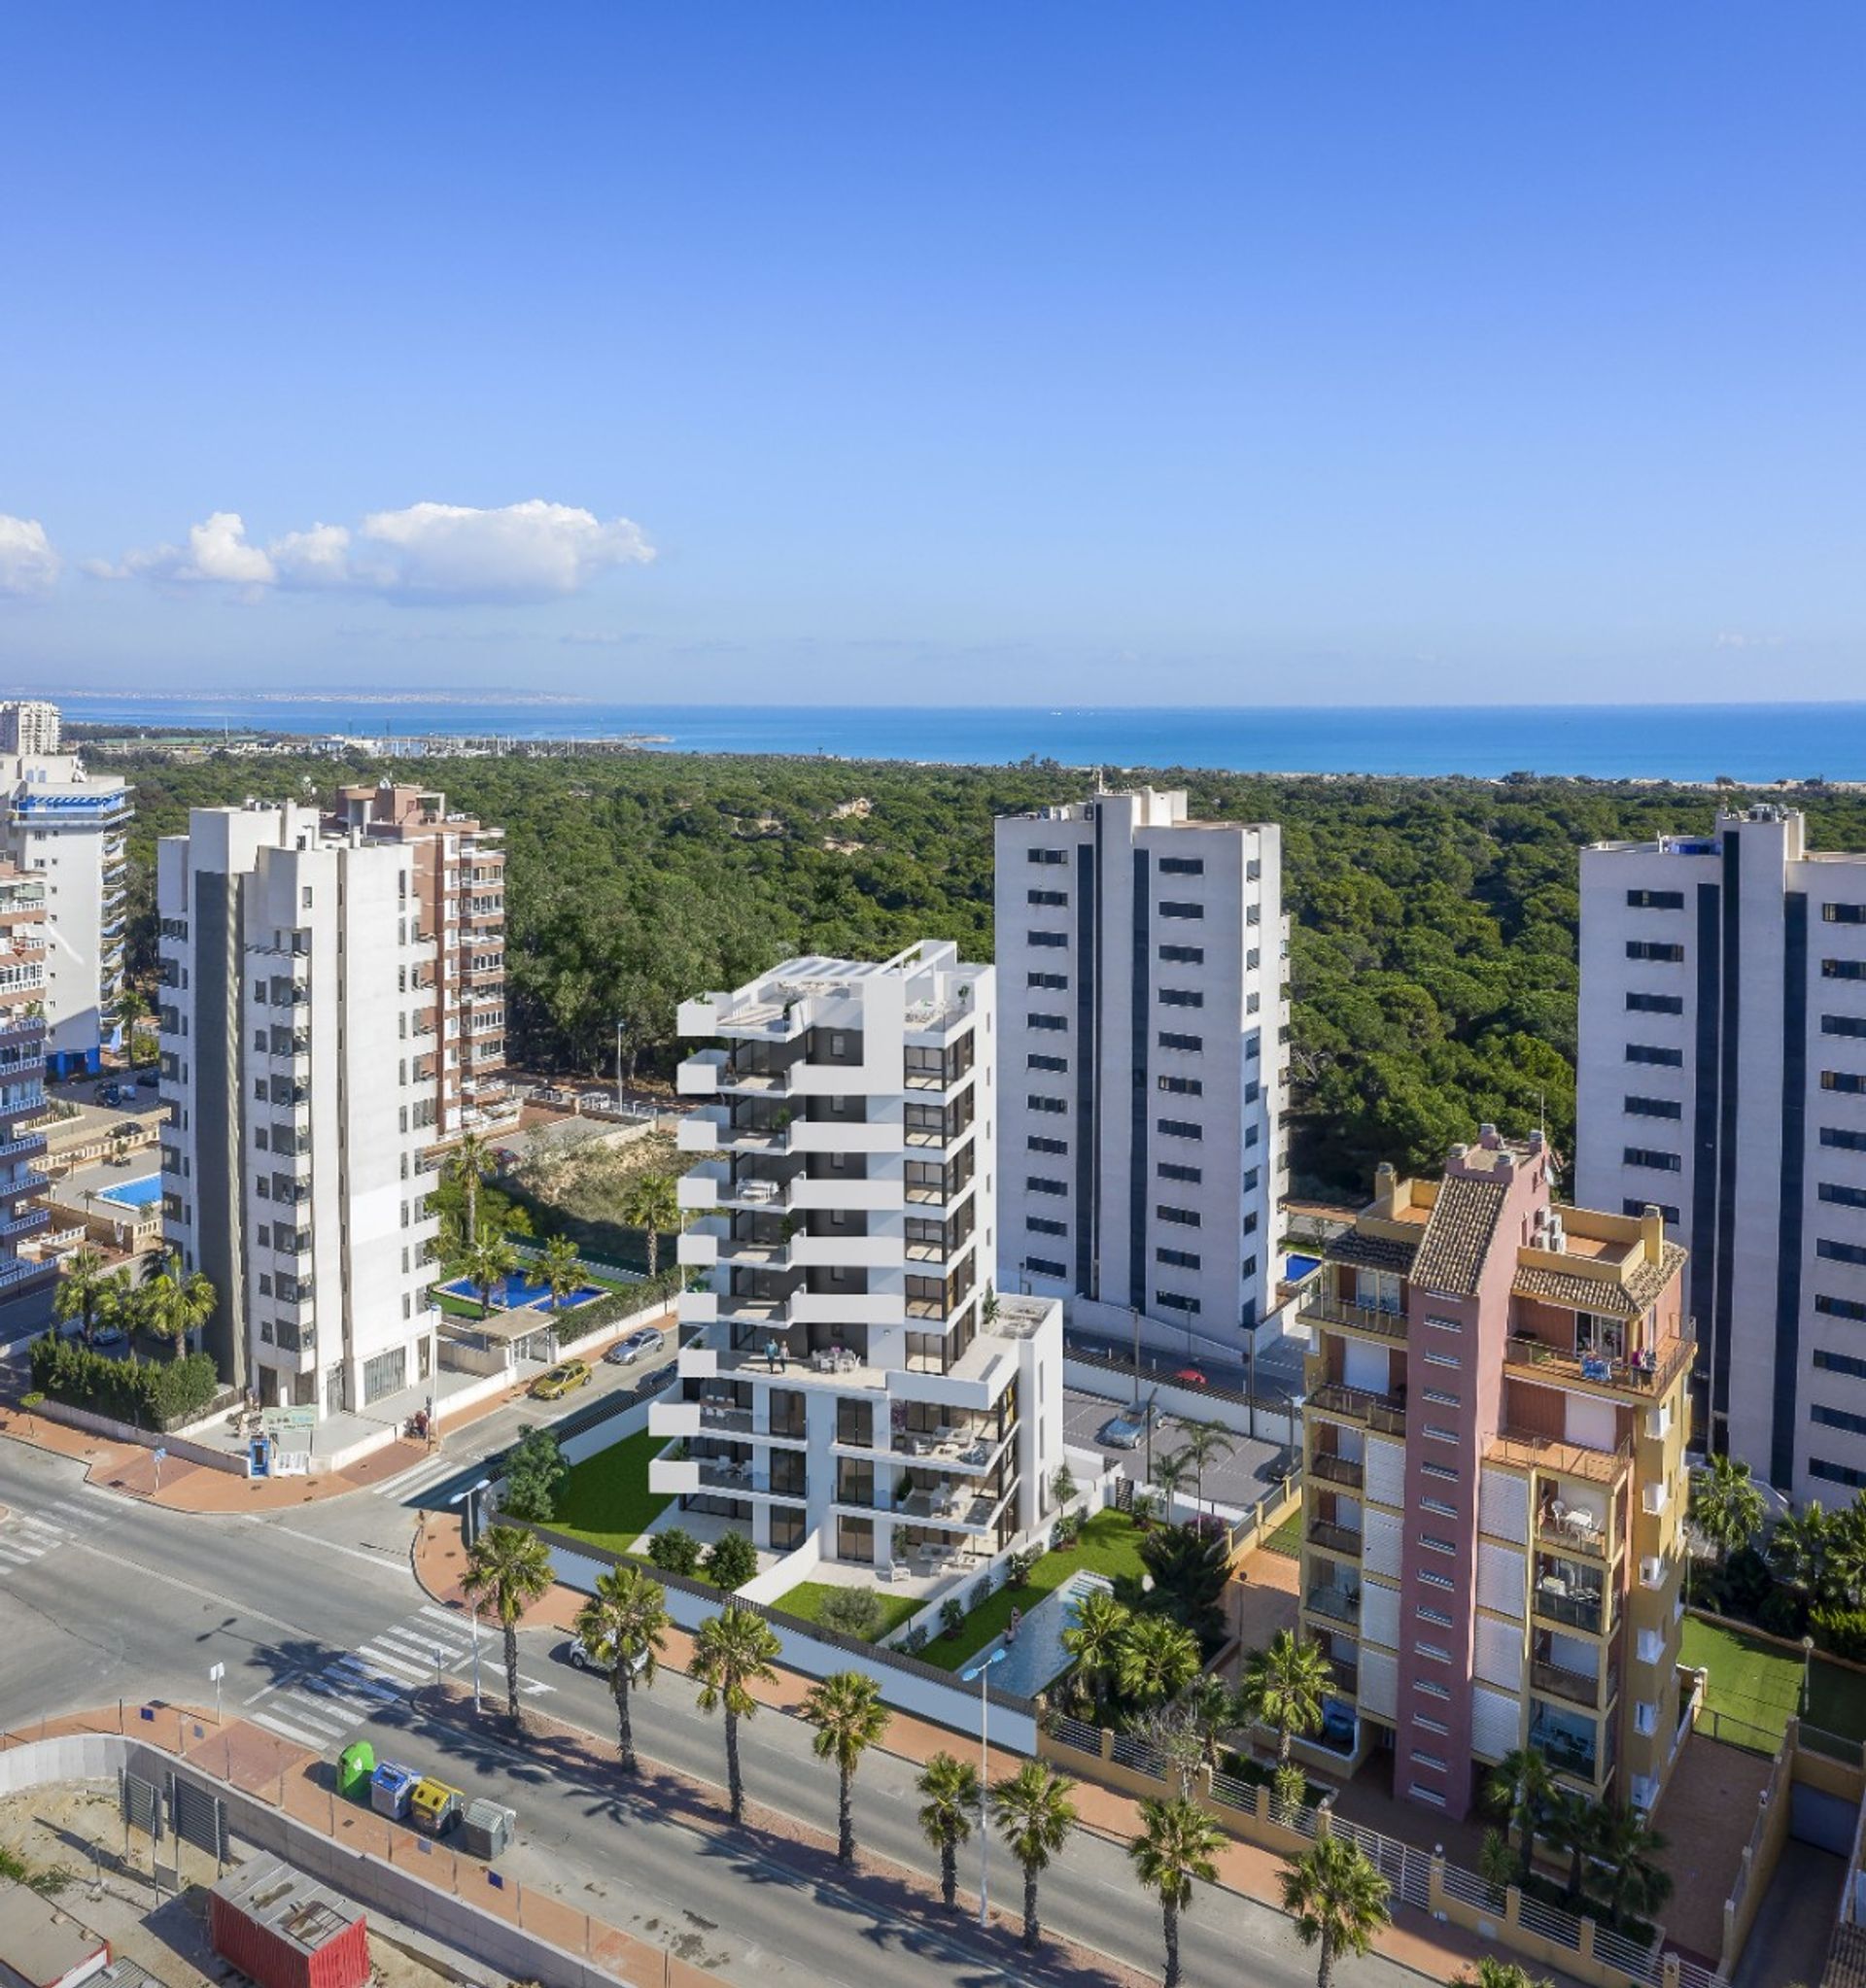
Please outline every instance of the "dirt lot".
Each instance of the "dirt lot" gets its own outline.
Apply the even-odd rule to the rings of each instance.
[[[215,1876],[212,1861],[190,1847],[182,1848],[181,1892],[175,1890],[174,1838],[165,1839],[159,1852],[160,1889],[152,1888],[148,1838],[133,1835],[129,1860],[124,1859],[124,1834],[114,1792],[91,1784],[70,1784],[0,1799],[0,1858],[10,1874],[20,1874],[66,1915],[110,1942],[114,1954],[137,1962],[167,1988],[208,1988],[228,1978],[228,1968],[212,1954],[205,1936],[206,1889]],[[380,1988],[446,1988],[463,1978],[413,1959],[371,1922],[372,1981]]]

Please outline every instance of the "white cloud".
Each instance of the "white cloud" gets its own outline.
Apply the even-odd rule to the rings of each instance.
[[[534,499],[494,509],[425,502],[367,515],[356,529],[321,523],[275,538],[262,548],[248,541],[240,514],[219,511],[190,531],[188,546],[133,551],[117,566],[94,563],[87,569],[108,578],[141,577],[173,585],[213,582],[244,589],[251,597],[265,589],[346,590],[411,601],[537,600],[577,593],[605,570],[651,561],[655,554],[637,525],[624,517],[603,522],[587,509]]]
[[[48,591],[56,580],[63,564],[39,522],[0,513],[0,596],[24,596]]]
[[[1715,635],[1713,646],[1719,649],[1739,650],[1764,648],[1773,649],[1784,646],[1786,637],[1779,634],[1750,634],[1739,631],[1722,631]]]

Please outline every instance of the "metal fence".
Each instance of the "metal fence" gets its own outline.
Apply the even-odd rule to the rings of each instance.
[[[1100,1754],[1101,1737],[1099,1729],[1086,1722],[1059,1713],[1051,1715],[1047,1728],[1059,1742],[1081,1752],[1093,1756]]]
[[[1663,1959],[1657,1939],[1643,1946],[1597,1923],[1594,1930],[1593,1948],[1596,1958],[1627,1974],[1633,1980],[1657,1985],[1663,1978]]]
[[[1215,1771],[1211,1777],[1211,1791],[1216,1799],[1229,1806],[1249,1812],[1255,1812],[1257,1799],[1257,1784],[1238,1777]]]
[[[1112,1759],[1118,1765],[1157,1779],[1164,1779],[1168,1777],[1169,1762],[1163,1749],[1132,1734],[1117,1734],[1112,1743]]]
[[[1571,1949],[1578,1949],[1580,1938],[1580,1920],[1564,1910],[1547,1905],[1524,1894],[1519,1902],[1519,1923],[1539,1937]]]
[[[1706,1707],[1700,1711],[1696,1731],[1725,1744],[1773,1758],[1780,1749],[1783,1737],[1781,1731],[1773,1731],[1716,1709]]]

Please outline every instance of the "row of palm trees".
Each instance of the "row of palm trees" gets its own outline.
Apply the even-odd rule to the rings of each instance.
[[[153,1255],[111,1269],[102,1252],[86,1244],[67,1256],[53,1301],[55,1315],[61,1322],[79,1321],[84,1344],[90,1346],[100,1325],[121,1330],[132,1339],[139,1329],[170,1343],[172,1357],[181,1357],[190,1337],[209,1320],[218,1299],[214,1285],[201,1272],[185,1272],[179,1252]]]
[[[957,1856],[981,1826],[994,1829],[1022,1873],[1022,1942],[1033,1950],[1041,1941],[1040,1878],[1072,1840],[1078,1820],[1073,1782],[1043,1761],[1027,1761],[986,1788],[979,1770],[947,1751],[928,1759],[917,1779],[919,1828],[939,1857],[942,1899],[949,1908],[957,1904]],[[606,1667],[616,1715],[619,1767],[631,1776],[640,1770],[633,1731],[633,1694],[653,1685],[672,1627],[663,1587],[639,1564],[623,1562],[604,1572],[573,1625],[585,1648]],[[1390,1916],[1387,1882],[1355,1844],[1326,1836],[1292,1861],[1281,1881],[1284,1903],[1305,1943],[1320,1947],[1319,1988],[1329,1988],[1338,1955],[1364,1952]],[[722,1714],[730,1822],[743,1825],[744,1798],[740,1728],[759,1710],[756,1686],[777,1684],[780,1642],[767,1621],[750,1607],[730,1602],[696,1631],[689,1666],[702,1712]],[[1166,1988],[1181,1988],[1180,1921],[1198,1885],[1215,1883],[1225,1836],[1212,1817],[1186,1795],[1141,1802],[1141,1828],[1127,1848],[1135,1878],[1160,1902]],[[874,1677],[850,1669],[822,1678],[806,1694],[802,1714],[815,1729],[813,1752],[838,1769],[838,1858],[847,1865],[855,1859],[854,1789],[860,1761],[884,1735],[892,1719]],[[469,1599],[487,1607],[502,1630],[508,1719],[520,1722],[517,1628],[527,1607],[548,1591],[554,1577],[548,1552],[534,1535],[516,1526],[493,1525],[474,1544],[463,1585]]]
[[[1648,1915],[1660,1909],[1672,1891],[1673,1879],[1659,1860],[1668,1840],[1625,1801],[1601,1801],[1560,1786],[1539,1752],[1524,1747],[1505,1756],[1486,1788],[1486,1800],[1518,1837],[1513,1852],[1505,1835],[1491,1831],[1482,1853],[1483,1875],[1494,1885],[1530,1882],[1538,1838],[1568,1862],[1565,1900],[1572,1907],[1591,1895],[1604,1903],[1616,1926],[1632,1915]]]

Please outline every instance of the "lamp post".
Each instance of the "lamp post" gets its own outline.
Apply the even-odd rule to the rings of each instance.
[[[624,1103],[623,1067],[623,1041],[624,1019],[618,1016],[615,1021],[615,1089],[618,1114],[622,1112]]]
[[[1811,1677],[1812,1656],[1815,1644],[1811,1634],[1804,1634],[1802,1645],[1804,1656],[1804,1670],[1800,1705],[1800,1716],[1805,1719],[1808,1713],[1811,1696]]]
[[[463,1516],[463,1544],[469,1549],[476,1543],[478,1535],[478,1495],[491,1488],[492,1480],[488,1477],[463,1491],[455,1493],[448,1500],[450,1508],[466,1503],[466,1510]]]
[[[979,1922],[982,1929],[988,1926],[988,1850],[989,1831],[985,1805],[988,1799],[989,1784],[988,1752],[988,1670],[1007,1656],[1008,1646],[1002,1645],[976,1666],[961,1673],[962,1681],[969,1683],[975,1676],[981,1684],[981,1890]]]
[[[471,1616],[472,1637],[472,1666],[474,1708],[477,1717],[481,1710],[480,1656],[478,1624],[479,1600],[475,1596]],[[1240,1592],[1240,1616],[1242,1607],[1242,1600]]]

